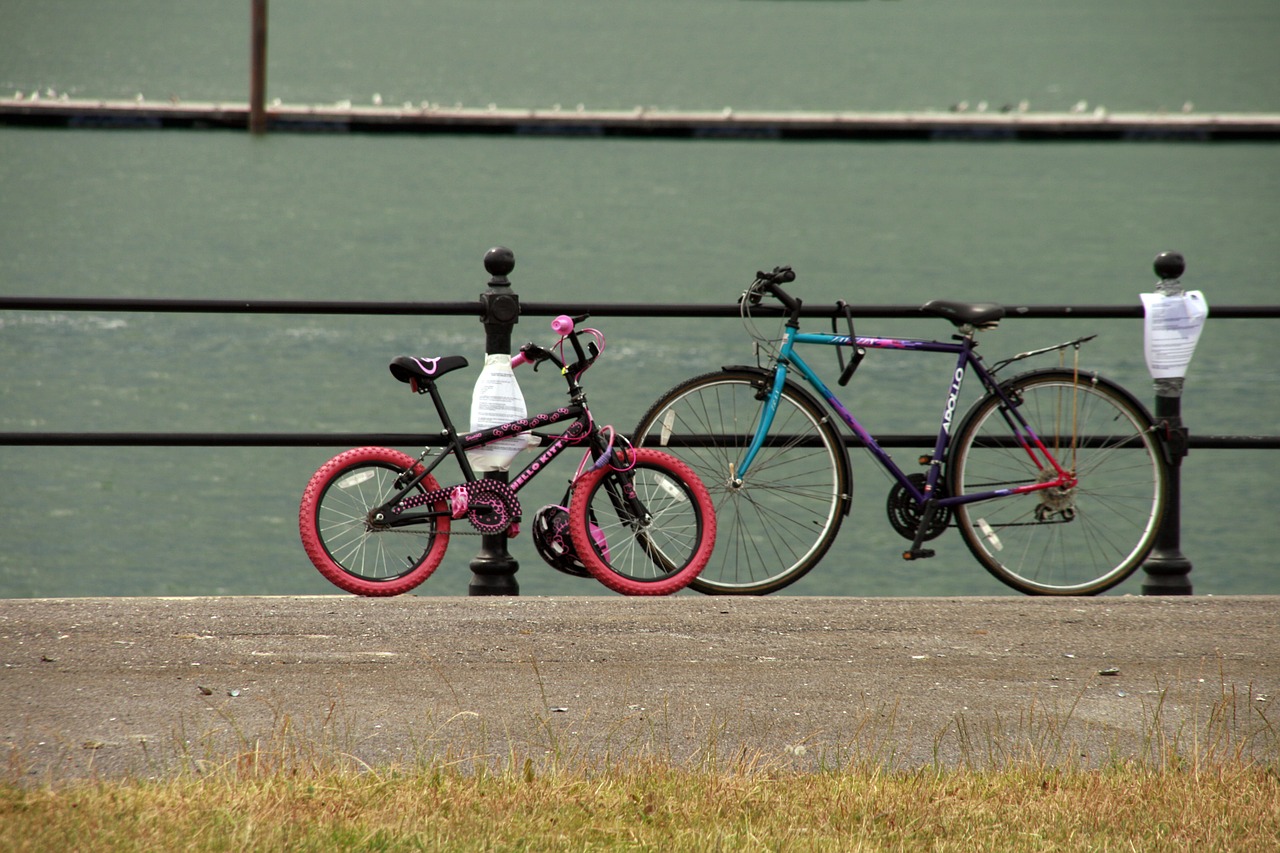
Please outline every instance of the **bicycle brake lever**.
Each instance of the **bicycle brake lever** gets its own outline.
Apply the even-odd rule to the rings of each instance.
[[[532,369],[536,372],[542,362],[549,360],[554,360],[552,353],[533,342],[529,342],[520,347],[519,355],[524,357],[524,361],[532,364]]]

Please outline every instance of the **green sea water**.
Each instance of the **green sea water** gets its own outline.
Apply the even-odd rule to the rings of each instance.
[[[0,294],[383,300],[470,300],[486,286],[481,257],[495,243],[515,250],[514,286],[526,301],[732,303],[756,269],[786,263],[798,269],[797,292],[810,302],[915,303],[938,297],[1026,303],[1131,304],[1154,283],[1151,258],[1173,248],[1188,257],[1187,284],[1218,305],[1274,303],[1280,229],[1280,146],[1186,144],[888,144],[248,135],[233,133],[21,130],[0,128]],[[911,0],[656,2],[285,3],[271,3],[271,95],[293,102],[382,99],[474,104],[857,109],[942,108],[957,100],[1027,100],[1048,110],[1085,100],[1119,109],[1280,109],[1274,46],[1280,7],[1267,3],[930,3]],[[481,355],[484,330],[474,319],[9,312],[0,313],[0,431],[433,431],[429,407],[390,378],[385,363],[398,353]],[[339,449],[0,448],[0,596],[329,593],[297,543],[296,504],[309,474]],[[10,2],[16,25],[0,32],[0,86],[82,96],[244,100],[249,9],[201,4],[177,12],[160,3]],[[1275,593],[1280,536],[1270,518],[1280,461],[1274,451],[1198,451],[1185,461],[1183,543],[1197,593]],[[1004,593],[949,533],[934,560],[905,565],[883,512],[889,484],[856,454],[854,509],[831,556],[790,593],[823,595],[963,595]],[[684,376],[752,357],[739,323],[599,318],[610,347],[586,379],[597,416],[628,429],[654,397]],[[1210,319],[1189,376],[1183,415],[1198,434],[1276,434],[1280,399],[1269,352],[1274,322]],[[922,432],[936,423],[948,367],[926,357],[869,357],[847,399],[872,430]],[[993,356],[1099,331],[1085,358],[1149,400],[1139,321],[1008,321],[983,346]],[[593,594],[604,589],[545,567],[524,533],[512,543],[523,594]],[[422,594],[465,594],[477,541],[460,536]],[[556,376],[521,376],[531,409],[557,405],[563,392]],[[864,320],[860,333],[946,335],[934,322]],[[560,499],[569,464],[522,495],[527,509]],[[445,380],[451,409],[464,420],[474,372]],[[515,338],[549,340],[545,318],[524,317]],[[1138,592],[1142,573],[1119,590]]]

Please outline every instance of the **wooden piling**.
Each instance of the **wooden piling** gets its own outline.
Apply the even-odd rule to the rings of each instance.
[[[251,54],[249,131],[256,135],[265,133],[267,124],[265,106],[267,35],[267,0],[251,0]]]

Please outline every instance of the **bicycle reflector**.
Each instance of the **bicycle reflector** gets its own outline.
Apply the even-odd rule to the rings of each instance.
[[[538,510],[533,519],[533,538],[536,549],[544,561],[559,571],[578,577],[590,577],[589,573],[576,552],[569,529],[569,512],[564,506],[548,505]],[[604,559],[608,560],[608,549],[604,534],[595,524],[590,524],[590,533]]]

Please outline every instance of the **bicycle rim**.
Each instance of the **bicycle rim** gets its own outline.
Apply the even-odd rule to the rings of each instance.
[[[650,449],[638,450],[635,466],[622,473],[605,468],[586,475],[576,484],[570,508],[571,533],[577,553],[592,575],[613,590],[631,595],[666,595],[684,588],[701,571],[712,552],[716,534],[715,514],[709,494],[689,468],[666,454]],[[643,507],[643,516],[636,516],[636,506]]]
[[[819,406],[787,388],[780,399],[771,434],[790,437],[790,441],[770,440],[762,447],[742,485],[732,484],[735,469],[760,421],[768,386],[765,374],[746,371],[727,371],[696,377],[672,389],[652,406],[635,429],[633,440],[638,446],[660,447],[690,466],[710,491],[717,517],[717,546],[706,568],[693,582],[691,587],[707,594],[765,594],[779,590],[802,577],[824,556],[837,534],[851,491],[843,442]],[[679,446],[674,436],[691,437],[706,446]]]
[[[304,547],[313,564],[328,579],[341,588],[360,595],[385,596],[400,594],[422,583],[441,562],[448,542],[448,518],[397,528],[381,527],[370,523],[369,512],[389,500],[398,489],[397,479],[417,464],[410,456],[385,448],[358,448],[337,456],[315,473],[305,492],[300,512],[300,531]],[[419,493],[439,487],[433,477],[428,477],[415,489]]]
[[[1023,401],[1018,410],[1063,467],[1074,472],[1079,484],[1069,491],[1045,490],[957,507],[956,520],[966,544],[987,570],[1006,584],[1027,594],[1085,595],[1099,593],[1125,580],[1141,563],[1153,545],[1164,510],[1165,470],[1161,451],[1145,411],[1125,391],[1107,381],[1050,369],[1014,378],[1004,385]],[[1034,483],[1046,479],[1023,448],[988,446],[1011,437],[998,398],[988,397],[977,403],[960,428],[950,467],[953,493],[964,494]]]

